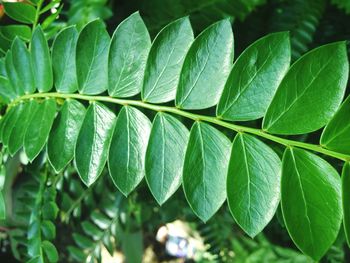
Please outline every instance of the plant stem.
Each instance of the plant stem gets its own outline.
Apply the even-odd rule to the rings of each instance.
[[[73,99],[92,101],[107,102],[122,105],[129,105],[143,108],[159,112],[166,112],[171,113],[191,119],[195,121],[203,121],[227,128],[237,132],[243,132],[256,135],[285,146],[293,147],[293,146],[309,150],[336,158],[345,161],[350,161],[350,156],[348,155],[329,150],[319,145],[313,144],[282,138],[268,133],[260,129],[243,126],[221,120],[215,117],[196,114],[173,107],[150,104],[142,101],[114,98],[107,96],[96,96],[77,94],[78,93],[70,94],[57,93],[54,92],[50,93],[39,93],[24,95],[14,100],[9,106],[10,107],[26,99],[41,98],[50,98]]]
[[[45,0],[39,0],[36,7],[36,12],[34,22],[32,27],[32,31],[33,33],[39,21],[40,13],[42,5],[44,1]]]

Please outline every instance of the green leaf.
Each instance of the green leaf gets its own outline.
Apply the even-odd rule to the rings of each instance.
[[[56,236],[56,230],[55,226],[51,221],[45,220],[41,222],[41,230],[43,235],[45,239],[49,240],[53,240]]]
[[[110,96],[117,97],[129,97],[138,94],[141,89],[145,67],[146,61],[151,44],[149,33],[143,21],[138,12],[136,12],[120,23],[114,33],[111,42],[109,49],[109,67],[108,69],[109,85],[108,91]]]
[[[138,185],[144,176],[145,158],[146,150],[151,128],[151,123],[147,117],[140,111],[135,108],[128,106],[124,106],[119,113],[109,153],[108,165],[111,178],[118,189],[126,196]]]
[[[42,208],[42,216],[44,220],[51,220],[51,221],[55,220],[59,211],[59,209],[56,203],[52,201],[45,203]]]
[[[88,235],[94,239],[98,239],[102,234],[102,231],[94,224],[88,221],[83,221],[81,225],[84,232]]]
[[[147,61],[143,86],[142,89],[142,100],[155,103],[161,103],[170,101],[175,99],[176,89],[179,81],[181,68],[187,52],[194,38],[190,22],[188,17],[183,17],[171,23],[162,29],[156,37],[153,42]]]
[[[55,83],[55,87],[58,92],[65,93],[74,93],[78,88],[76,69],[75,53],[78,36],[78,30],[73,26],[64,29],[57,35],[54,41],[52,49],[52,59],[53,71]]]
[[[183,171],[183,186],[186,198],[193,211],[202,221],[206,222],[222,205],[226,198],[226,184],[227,170],[230,152],[230,142],[225,135],[206,123],[196,122],[193,126],[190,133],[189,141],[186,152]]]
[[[19,119],[25,107],[23,102],[14,107],[13,113],[9,112],[8,115],[9,113],[8,117],[3,124],[2,138],[2,142],[4,146],[8,147],[9,143],[10,137],[12,133],[15,128],[16,123],[20,121]]]
[[[4,37],[5,37],[10,41],[14,40],[16,36],[27,42],[31,39],[31,30],[29,26],[23,25],[9,25],[5,26],[1,26],[0,28],[0,31]]]
[[[95,182],[101,173],[105,165],[108,155],[108,151],[115,123],[115,114],[102,104],[94,102],[89,105],[89,107],[84,118],[78,137],[75,149],[75,158],[76,168],[80,177],[85,184],[89,186]]]
[[[31,94],[35,92],[35,83],[32,64],[30,54],[24,42],[16,36],[11,48],[12,54],[12,62],[17,75],[20,87],[22,87],[25,94]]]
[[[82,124],[85,114],[85,107],[79,102],[75,100],[66,100],[63,105],[60,111],[55,120],[49,136],[47,149],[48,151],[48,156],[50,163],[54,169],[57,174],[64,169],[69,162],[73,159],[74,155],[74,150],[80,128]]]
[[[341,107],[324,129],[320,141],[321,145],[331,150],[346,154],[350,154],[350,123],[349,119],[350,105],[350,95],[341,106]]]
[[[181,183],[183,165],[186,147],[188,140],[189,132],[185,126],[180,121],[168,114],[162,113],[158,113],[154,119],[152,128],[147,148],[145,166],[146,180],[152,194],[159,204],[161,205],[177,190]]]
[[[260,233],[273,217],[278,206],[280,198],[280,181],[281,162],[278,156],[269,146],[252,136],[244,134],[237,134],[233,143],[230,162],[228,171],[227,184],[227,198],[229,207],[232,214],[236,221],[245,232],[251,237],[253,237]]]
[[[33,161],[43,148],[46,143],[49,133],[55,117],[56,111],[56,103],[54,99],[46,99],[39,104],[31,119],[24,137],[24,150],[29,160]]]
[[[0,220],[4,220],[6,217],[6,209],[5,202],[2,191],[0,191]]]
[[[70,256],[78,262],[84,262],[86,258],[86,257],[83,251],[80,249],[76,247],[70,246],[68,246],[67,249],[69,253]]]
[[[10,82],[6,77],[0,76],[0,96],[2,101],[6,103],[8,103],[15,99],[17,97],[15,92],[13,90]]]
[[[18,97],[24,94],[23,86],[21,81],[17,73],[13,63],[12,52],[10,51],[8,51],[5,58],[5,62],[6,74],[8,78],[11,85],[11,87],[13,91],[16,95],[16,97]]]
[[[343,220],[344,230],[348,246],[350,247],[350,163],[347,161],[344,165],[342,173],[342,203],[343,213],[344,215]]]
[[[340,177],[334,168],[324,160],[317,156],[304,150],[293,148],[288,148],[285,152],[283,158],[281,198],[282,210],[287,229],[293,241],[300,250],[314,259],[318,261],[327,251],[336,239],[342,220],[341,187]]]
[[[345,42],[338,42],[319,47],[309,52],[294,63],[285,77],[282,81],[271,104],[268,109],[263,122],[263,129],[269,132],[279,134],[301,134],[314,131],[322,127],[327,124],[337,110],[343,98],[347,83],[349,67]]]
[[[291,54],[290,48],[289,35],[287,32],[281,32],[268,35],[258,40],[248,47],[239,57],[234,64],[217,107],[217,115],[225,120],[238,121],[254,120],[263,117],[282,79],[286,73],[289,67]]]
[[[101,93],[107,89],[108,85],[108,49],[110,38],[105,28],[104,23],[100,20],[94,20],[85,26],[80,33],[77,41],[76,56],[76,68],[78,83],[78,88],[80,93],[92,95]]]
[[[47,258],[50,263],[54,263],[58,261],[59,258],[58,253],[54,245],[50,242],[46,240],[42,242],[42,248]]]
[[[52,67],[49,49],[48,44],[42,29],[39,24],[36,28],[33,33],[31,44],[31,50],[30,48],[31,53],[33,68],[36,86],[39,92],[48,92],[52,88],[53,84],[53,76]]]
[[[2,2],[3,5],[5,9],[5,13],[10,17],[15,20],[23,23],[30,24],[34,23],[36,14],[36,11],[34,7],[28,4],[20,2]]]
[[[111,220],[106,217],[105,215],[98,211],[93,211],[91,215],[91,220],[100,228],[104,230],[105,230],[109,227],[110,227]]]
[[[231,69],[233,57],[233,35],[231,25],[227,18],[218,22],[205,29],[195,40],[191,46],[185,58],[182,68],[176,95],[176,107],[186,109],[202,109],[217,105],[227,78]]]
[[[17,119],[17,120],[9,137],[8,146],[9,151],[12,156],[23,146],[23,143],[24,137],[34,112],[36,111],[39,105],[36,100],[30,100],[23,103],[23,109]]]
[[[94,246],[94,244],[92,240],[84,236],[77,233],[73,233],[73,235],[72,235],[75,242],[80,248],[85,249],[90,248]]]
[[[11,134],[5,135],[9,132],[7,132],[8,122],[12,120],[12,121],[17,117],[13,115],[16,113],[17,109],[17,107],[12,107],[6,112],[5,116],[3,116],[1,120],[1,124],[0,129],[1,127],[0,133],[1,141],[4,145],[4,141],[5,137],[10,135]],[[14,116],[15,118],[12,117]]]

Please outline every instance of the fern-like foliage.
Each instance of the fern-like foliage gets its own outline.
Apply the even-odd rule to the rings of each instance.
[[[171,1],[151,0],[149,1],[137,1],[133,4],[139,7],[141,12],[142,13],[151,33],[156,33],[165,25],[173,20],[177,19],[186,15],[190,15],[192,21],[194,26],[195,30],[200,30],[214,22],[221,19],[226,18],[244,20],[247,15],[254,11],[257,7],[266,3],[266,0],[251,0],[247,1],[241,0],[204,0],[196,1],[181,0]]]
[[[340,9],[344,10],[346,14],[350,14],[350,1],[348,0],[332,0],[331,3],[338,7]]]
[[[274,215],[280,200],[285,224],[290,236],[301,251],[317,260],[325,254],[336,238],[343,218],[346,232],[350,233],[348,203],[350,199],[341,197],[349,194],[350,128],[348,115],[350,104],[350,97],[343,102],[349,70],[345,41],[322,46],[307,53],[290,67],[291,55],[289,36],[286,32],[270,34],[258,40],[246,49],[233,63],[234,43],[231,25],[228,19],[220,20],[207,28],[195,38],[188,17],[181,18],[166,25],[152,42],[145,24],[138,13],[134,13],[118,26],[111,38],[100,20],[91,21],[79,32],[72,26],[59,32],[50,50],[40,25],[34,30],[29,48],[20,38],[14,39],[10,49],[1,61],[0,96],[8,110],[1,120],[0,139],[11,156],[22,149],[32,162],[46,146],[49,163],[58,174],[74,159],[74,166],[83,183],[89,187],[95,183],[107,164],[110,177],[117,189],[127,197],[145,177],[148,187],[159,204],[164,203],[182,185],[187,200],[194,213],[204,222],[213,216],[226,200],[236,222],[251,238],[261,232]],[[287,139],[287,135],[307,134],[325,127],[318,145]],[[338,172],[326,161],[311,151],[345,161],[343,173],[343,190]],[[113,220],[114,214],[108,214],[108,206],[103,206],[104,219],[91,215],[89,226]],[[270,146],[258,137],[286,146],[282,161]],[[261,129],[232,123],[255,120],[263,118]],[[94,244],[76,234],[74,238],[78,246],[88,249]],[[202,115],[193,111],[206,109],[216,107],[216,116]],[[233,142],[223,133],[223,129],[235,131]],[[151,123],[149,111],[157,113]],[[36,215],[40,222],[46,218]],[[90,256],[98,259],[98,252]],[[180,121],[179,116],[190,121]],[[88,234],[87,226],[82,231]]]
[[[326,0],[307,1],[299,0],[289,1],[278,2],[271,18],[273,22],[271,25],[271,30],[274,31],[289,30],[291,35],[292,57],[294,61],[307,51],[309,50],[309,46],[312,42],[315,33],[326,6]]]

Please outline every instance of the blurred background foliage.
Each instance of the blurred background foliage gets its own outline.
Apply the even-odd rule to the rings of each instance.
[[[44,238],[51,241],[59,252],[60,262],[122,262],[123,258],[125,262],[227,262],[313,262],[298,251],[288,236],[279,210],[267,228],[253,240],[249,238],[237,227],[225,206],[206,224],[201,223],[192,213],[185,200],[181,189],[161,207],[156,204],[144,182],[127,199],[118,193],[108,177],[103,175],[92,187],[87,189],[80,181],[73,167],[69,167],[61,174],[55,175],[47,163],[44,152],[34,163],[27,165],[27,160],[20,154],[11,159],[3,152],[0,170],[0,179],[7,208],[6,220],[0,221],[0,262],[25,262],[28,258],[28,249],[33,241],[29,234],[34,231],[39,231]],[[290,31],[293,61],[297,59],[303,54],[314,47],[334,41],[350,39],[350,0],[138,0],[58,0],[44,2],[48,5],[47,12],[41,15],[40,20],[48,39],[52,40],[57,32],[66,26],[75,25],[80,29],[89,21],[101,17],[105,22],[108,30],[111,34],[120,22],[134,12],[139,10],[153,38],[161,28],[174,19],[185,16],[190,16],[195,35],[212,23],[223,18],[230,18],[235,36],[235,58],[250,44],[265,34],[278,31]],[[166,244],[158,238],[159,229],[168,224],[168,229],[173,226],[187,233],[187,239],[196,240],[198,250],[195,257],[188,259],[169,255],[166,251]],[[3,5],[0,5],[0,56],[4,55],[16,35],[29,42],[30,37],[30,29],[24,27],[17,32],[7,30],[9,25],[19,24],[4,13]],[[341,231],[337,240],[321,262],[350,262],[350,252],[345,243],[344,235]],[[37,216],[37,210],[44,207],[51,212],[46,218]],[[308,137],[308,141],[316,140],[319,135],[315,132]],[[340,167],[336,160],[330,160],[335,167]],[[35,200],[39,197],[44,201],[39,203]],[[276,151],[280,152],[279,146],[274,146]],[[37,228],[36,222],[40,222],[40,229]],[[253,122],[252,126],[260,124]]]

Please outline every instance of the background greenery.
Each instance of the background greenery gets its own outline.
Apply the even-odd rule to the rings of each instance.
[[[15,258],[21,262],[26,260],[27,233],[35,230],[35,211],[44,207],[50,213],[43,219],[46,223],[44,229],[49,237],[56,230],[56,238],[52,241],[60,253],[61,262],[74,261],[81,262],[85,255],[76,247],[81,245],[85,246],[93,258],[99,258],[102,247],[106,247],[108,251],[120,250],[132,262],[139,262],[146,249],[150,248],[157,254],[152,262],[165,261],[170,260],[155,240],[155,233],[161,225],[179,219],[189,223],[192,229],[198,232],[205,241],[207,253],[203,254],[201,262],[313,262],[299,253],[288,236],[278,211],[275,217],[265,230],[252,241],[236,226],[225,205],[207,224],[201,223],[193,214],[187,204],[181,189],[160,208],[153,199],[144,181],[128,198],[124,198],[114,187],[107,176],[103,176],[90,188],[86,188],[80,181],[73,167],[58,175],[54,176],[43,155],[32,164],[25,166],[26,162],[19,154],[11,160],[4,156],[0,179],[6,175],[4,191],[8,214],[6,220],[0,223],[1,261],[10,262]],[[99,0],[62,1],[63,7],[58,16],[46,14],[40,18],[48,37],[52,39],[61,28],[75,24],[80,28],[88,22],[98,17],[105,21],[108,30],[111,34],[120,22],[134,12],[139,10],[153,38],[162,27],[177,18],[189,15],[196,34],[215,21],[227,17],[231,18],[235,39],[235,51],[236,57],[252,42],[269,33],[280,31],[290,31],[292,46],[292,57],[294,61],[307,51],[323,44],[339,40],[350,39],[350,1],[344,0],[180,0],[117,0],[113,1]],[[340,232],[338,239],[321,262],[346,262],[350,260],[350,252],[345,241],[344,234]],[[0,47],[4,52],[8,47],[9,37],[3,32],[0,36]],[[319,134],[314,133],[309,135],[298,137],[299,140],[317,141]],[[83,238],[90,232],[99,234],[92,243]],[[12,20],[4,14],[0,21],[1,25],[14,24]],[[341,170],[341,164],[334,159],[328,159],[333,165]],[[99,229],[90,230],[90,221],[98,225]],[[51,187],[43,187],[43,181],[46,176]],[[260,122],[251,122],[251,126],[259,126]],[[44,202],[35,202],[39,195]],[[281,150],[276,146],[275,150],[281,154]],[[52,224],[57,225],[54,231]]]

